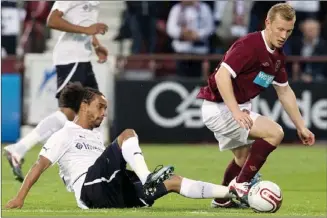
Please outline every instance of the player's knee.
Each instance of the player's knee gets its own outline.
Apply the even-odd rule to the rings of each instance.
[[[270,133],[271,133],[270,142],[272,145],[277,146],[281,143],[284,138],[284,132],[281,126],[277,124],[276,128],[273,129]]]
[[[121,134],[121,135],[123,139],[123,140],[127,140],[129,138],[133,137],[137,137],[137,135],[135,131],[136,130],[130,129],[125,129]]]
[[[236,164],[241,167],[243,166],[247,159],[247,156],[240,156],[236,157],[235,155],[234,159]]]
[[[120,147],[122,146],[123,142],[130,138],[135,137],[137,137],[137,135],[135,131],[136,130],[130,129],[125,129],[118,137],[118,143]]]

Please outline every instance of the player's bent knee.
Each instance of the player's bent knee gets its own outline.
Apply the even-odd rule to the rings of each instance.
[[[133,137],[137,137],[137,135],[135,131],[136,130],[130,129],[125,129],[121,134],[121,135],[124,140],[128,140],[126,139]]]
[[[122,146],[123,142],[130,138],[135,137],[137,137],[137,135],[135,131],[136,130],[130,129],[125,129],[118,137],[118,143],[120,147]]]
[[[284,138],[284,132],[281,126],[277,124],[277,127],[273,129],[270,133],[271,136],[269,137],[268,142],[273,145],[276,146],[277,146],[281,143]]]

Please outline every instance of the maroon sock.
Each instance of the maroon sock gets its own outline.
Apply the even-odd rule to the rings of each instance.
[[[236,164],[235,160],[233,159],[229,164],[226,169],[224,175],[223,182],[222,180],[222,185],[227,186],[228,186],[231,181],[237,176],[238,176],[242,168]],[[225,203],[230,199],[223,199],[217,198],[214,200],[218,203],[222,203],[221,204]]]
[[[227,186],[228,186],[231,181],[237,176],[238,176],[242,168],[238,165],[236,163],[234,158],[229,164],[226,169],[224,175],[223,182],[222,180],[222,185]]]
[[[250,182],[251,180],[260,169],[265,162],[267,158],[272,151],[276,149],[277,148],[266,141],[262,139],[259,139],[254,142],[252,146],[251,151],[246,161],[243,166],[241,171],[236,180],[236,182],[241,183],[246,182]]]

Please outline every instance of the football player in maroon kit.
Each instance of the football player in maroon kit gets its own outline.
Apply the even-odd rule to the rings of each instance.
[[[212,131],[219,144],[220,151],[231,150],[235,156],[224,173],[223,185],[229,185],[231,190],[237,194],[240,200],[247,204],[247,195],[253,178],[264,164],[270,153],[283,141],[284,133],[280,125],[269,118],[251,111],[251,100],[258,95],[272,84],[276,91],[280,102],[296,127],[298,135],[303,144],[311,146],[315,143],[315,136],[305,125],[298,107],[295,95],[288,83],[287,74],[285,70],[285,56],[282,50],[284,44],[292,32],[296,18],[294,9],[288,3],[280,3],[275,5],[268,11],[264,30],[252,33],[238,39],[228,50],[214,73],[209,77],[207,86],[201,88],[197,98],[205,99],[201,108],[203,121],[207,128]],[[231,207],[236,206],[233,201],[221,199],[214,199],[211,205],[215,207]]]

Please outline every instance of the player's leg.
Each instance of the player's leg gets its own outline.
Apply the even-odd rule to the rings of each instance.
[[[92,166],[88,170],[81,193],[81,199],[89,208],[96,208],[129,207],[130,205],[126,204],[126,200],[124,194],[127,186],[124,185],[128,179],[125,178],[126,171],[126,163],[128,163],[133,170],[142,187],[142,192],[144,192],[143,188],[147,183],[151,187],[155,186],[160,183],[170,175],[171,167],[165,167],[158,171],[150,172],[145,162],[141,148],[139,146],[138,138],[134,130],[130,129],[127,129],[122,132],[112,144],[105,149],[105,150]],[[135,206],[140,206],[138,198]],[[137,196],[130,193],[132,198]]]
[[[175,175],[171,177],[171,178],[164,181],[164,184],[168,192],[174,192],[188,198],[198,199],[211,198],[227,198],[229,199],[234,197],[234,195],[230,192],[228,187],[226,186],[218,185],[211,183],[201,181],[197,180],[194,180],[176,175]]]
[[[230,185],[232,189],[236,191],[240,197],[247,195],[249,189],[250,181],[261,168],[266,161],[271,152],[275,150],[278,145],[280,144],[284,137],[284,133],[280,125],[268,118],[263,116],[259,116],[255,120],[253,125],[249,133],[249,139],[256,139],[252,145],[251,150],[243,166],[239,175],[232,181]]]
[[[73,120],[75,116],[76,102],[76,92],[81,91],[78,89],[69,93],[61,99],[59,98],[61,93],[66,86],[70,82],[81,81],[80,74],[75,72],[81,70],[81,66],[77,63],[72,64],[56,66],[57,78],[57,91],[56,98],[59,99],[59,110],[53,113],[41,120],[39,124],[29,133],[15,144],[9,145],[4,148],[5,154],[13,170],[16,179],[22,182],[24,178],[21,169],[22,161],[26,153],[35,145],[42,142],[46,141],[51,135],[57,131],[62,128],[67,120]]]
[[[224,186],[228,186],[231,181],[237,176],[238,176],[242,168],[242,167],[246,160],[249,153],[250,147],[250,145],[246,145],[236,148],[232,149],[232,151],[234,155],[234,157],[228,165],[225,171],[223,176],[223,180],[221,184]],[[241,205],[236,203],[230,199],[228,198],[216,198],[211,202],[211,206],[215,208],[223,207],[224,208],[238,208],[243,206]]]
[[[230,199],[236,196],[228,190],[230,189],[226,186],[218,185],[206,182],[184,178],[180,176],[176,175],[172,175],[170,178],[165,180],[161,183],[157,184],[154,192],[150,194],[151,193],[142,193],[142,187],[141,183],[134,183],[138,194],[138,198],[145,202],[146,205],[152,205],[157,199],[162,197],[171,192],[179,194],[187,198],[198,199],[224,198]]]
[[[215,137],[219,143],[219,148],[221,151],[230,150],[234,152],[234,158],[229,165],[226,170],[224,176],[223,185],[228,183],[239,174],[244,163],[248,156],[250,146],[244,146],[246,145],[250,145],[254,142],[252,140],[248,140],[249,131],[242,129],[234,119],[231,113],[226,105],[222,103],[217,103],[205,101],[202,106],[202,111],[203,121],[206,126],[214,133]],[[212,206],[225,207],[236,206],[232,205],[227,201],[222,199],[215,202],[214,199]],[[241,109],[245,109],[250,110],[251,106],[250,104],[241,105]],[[255,113],[250,113],[252,120],[256,120],[259,115]]]
[[[171,167],[166,167],[156,168],[151,174],[149,170],[146,163],[141,149],[139,143],[138,137],[134,130],[130,129],[126,129],[118,136],[117,140],[122,152],[124,159],[138,176],[145,188],[150,188],[163,180],[168,177],[170,173],[174,169]]]

